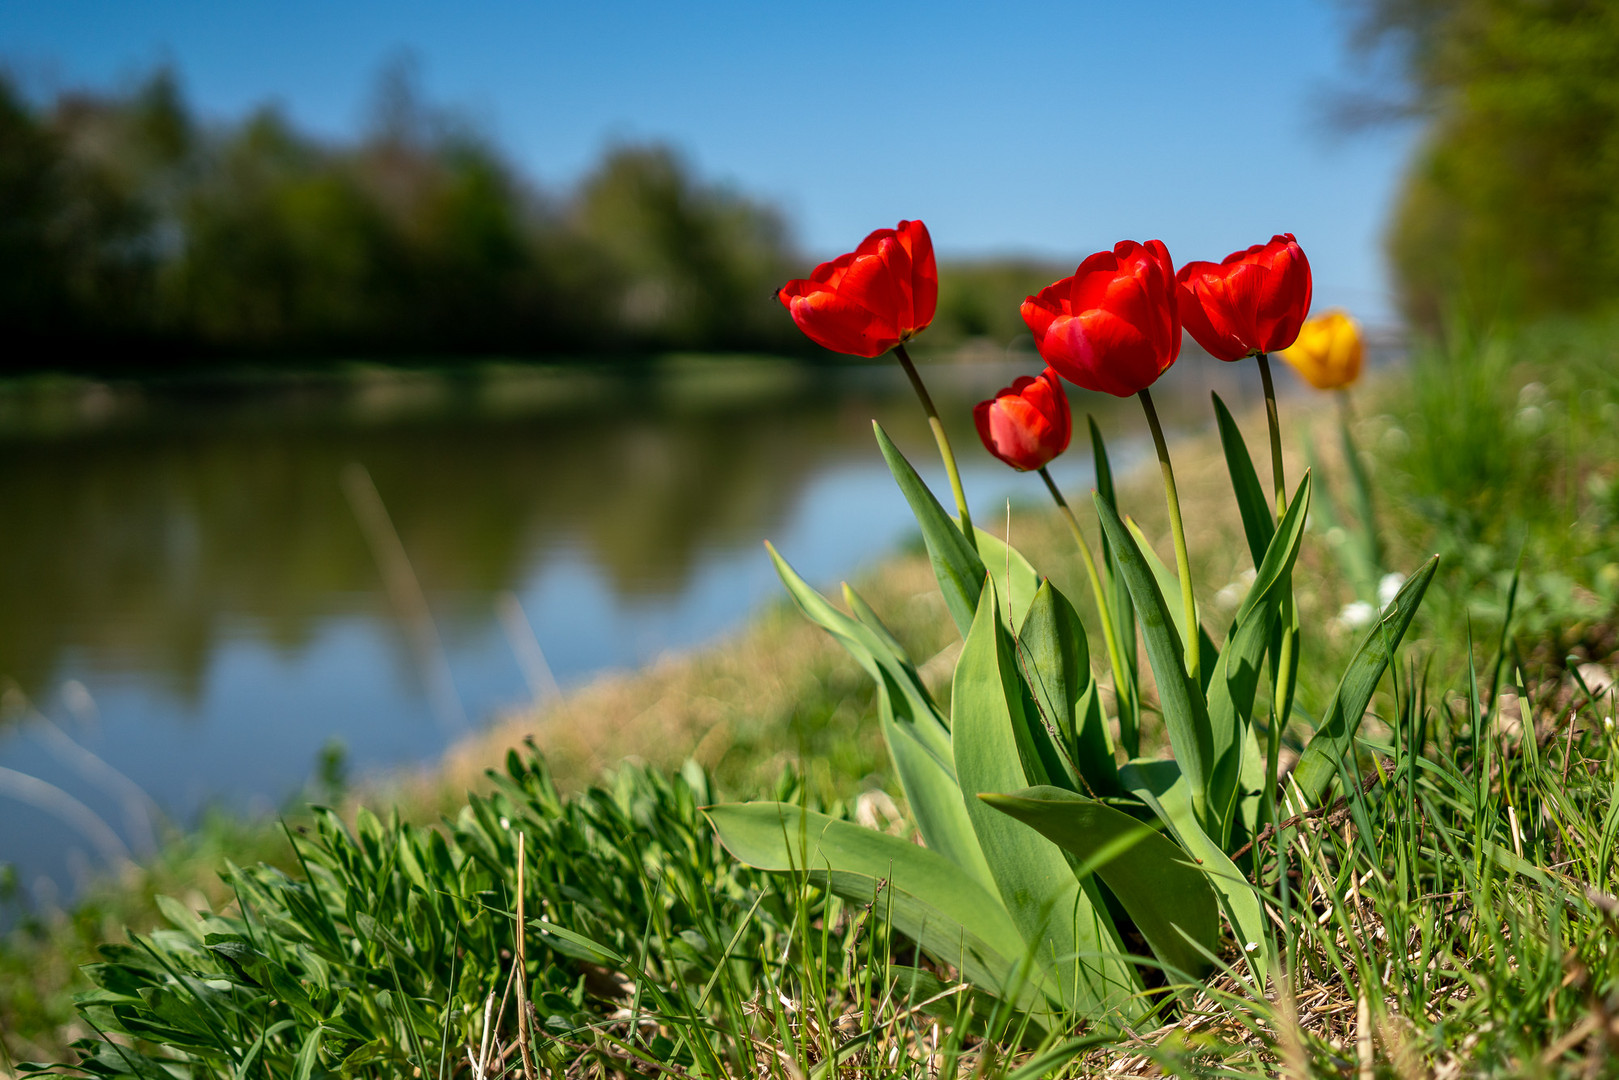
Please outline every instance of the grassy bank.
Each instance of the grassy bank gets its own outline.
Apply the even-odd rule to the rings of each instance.
[[[206,935],[274,933],[306,941],[326,973],[308,1015],[346,1003],[351,1031],[333,1027],[323,1069],[339,1044],[360,1075],[424,1062],[453,1026],[471,1031],[509,948],[516,832],[528,837],[529,911],[562,929],[528,943],[537,1014],[552,1037],[541,1064],[565,1075],[654,1072],[796,1076],[834,1059],[865,1074],[1016,1068],[1015,1046],[1042,1038],[974,1008],[943,971],[904,971],[917,957],[884,928],[880,907],[860,910],[799,882],[741,868],[713,843],[696,807],[714,799],[770,794],[903,832],[903,809],[874,723],[870,681],[827,637],[782,603],[726,644],[593,685],[543,710],[515,717],[451,753],[441,769],[355,796],[343,817],[359,828],[352,840],[334,819],[297,817],[297,848],[275,829],[220,823],[174,843],[159,861],[106,885],[70,916],[30,921],[0,950],[0,1028],[13,1061],[52,1058],[89,1030],[67,1002],[96,946],[161,924],[157,953],[194,955],[201,969],[236,978]],[[1416,356],[1410,371],[1359,390],[1349,428],[1376,483],[1377,572],[1409,571],[1434,550],[1444,558],[1397,678],[1385,680],[1360,746],[1370,784],[1293,834],[1293,905],[1280,913],[1296,979],[1256,1002],[1234,983],[1215,983],[1157,1029],[1112,1034],[1104,1047],[1046,1041],[1050,1069],[1112,1067],[1339,1073],[1369,1058],[1400,1073],[1598,1069],[1617,977],[1610,900],[1615,824],[1608,726],[1619,527],[1618,328],[1555,326],[1505,342],[1462,341]],[[1291,477],[1312,460],[1328,494],[1295,574],[1308,649],[1302,672],[1338,671],[1355,638],[1346,609],[1366,586],[1360,515],[1332,404],[1285,413]],[[1220,626],[1248,560],[1217,443],[1211,435],[1174,448],[1202,605]],[[901,553],[857,583],[944,698],[956,640],[921,552]],[[1066,529],[1043,509],[1016,510],[994,523],[1071,597],[1088,596]],[[1155,476],[1131,477],[1120,500],[1167,557],[1167,520]],[[294,883],[308,874],[370,915],[338,925]],[[1301,685],[1295,721],[1309,726],[1333,688],[1317,678]],[[251,1010],[209,1023],[217,1039],[252,1044]],[[375,820],[353,806],[395,806],[403,822],[449,822],[436,832]],[[483,773],[527,737],[544,751],[544,765],[517,755],[494,779]],[[443,889],[412,893],[410,865],[426,876],[446,866]],[[159,892],[216,915],[201,923],[151,898]],[[1512,633],[1498,650],[1513,574],[1519,572]],[[267,858],[295,874],[218,871]],[[295,1070],[306,1042],[279,1051],[272,1073]],[[1244,409],[1243,425],[1259,446],[1260,416]],[[512,1024],[489,1028],[509,1053]]]

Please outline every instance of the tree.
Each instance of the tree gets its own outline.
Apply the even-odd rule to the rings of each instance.
[[[1426,119],[1427,135],[1406,177],[1387,240],[1408,315],[1431,325],[1452,305],[1499,318],[1522,319],[1552,312],[1587,310],[1619,299],[1619,77],[1619,5],[1609,0],[1361,0],[1362,44],[1388,50],[1400,68],[1409,94],[1402,111]]]

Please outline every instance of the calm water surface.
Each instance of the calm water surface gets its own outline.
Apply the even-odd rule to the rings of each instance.
[[[22,895],[43,904],[68,896],[97,865],[150,844],[149,817],[186,824],[208,806],[271,812],[308,788],[324,748],[338,746],[355,774],[432,759],[459,735],[542,694],[716,639],[781,591],[760,542],[769,537],[809,580],[825,585],[854,574],[914,532],[911,516],[874,447],[869,421],[879,418],[939,493],[948,491],[920,411],[897,368],[805,370],[778,363],[692,359],[651,372],[486,371],[475,377],[389,376],[326,384],[138,393],[114,388],[0,391],[0,681],[0,863],[12,864]],[[1027,362],[938,368],[927,375],[953,430],[975,514],[989,521],[1007,498],[1043,498],[1039,483],[991,461],[970,430],[969,405],[1034,366]],[[1076,414],[1096,409],[1120,466],[1150,451],[1137,410],[1075,392]],[[1082,436],[1053,472],[1077,496],[1092,483]]]

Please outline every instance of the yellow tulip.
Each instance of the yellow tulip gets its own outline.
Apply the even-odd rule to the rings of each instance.
[[[1347,386],[1359,377],[1364,357],[1364,345],[1358,324],[1342,310],[1334,310],[1304,323],[1294,344],[1282,352],[1282,357],[1307,381],[1320,390],[1335,389]]]

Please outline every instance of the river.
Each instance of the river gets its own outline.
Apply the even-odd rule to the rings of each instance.
[[[852,576],[914,533],[914,524],[873,443],[869,421],[879,419],[940,495],[947,491],[921,411],[897,367],[806,368],[780,361],[686,357],[651,366],[587,369],[482,366],[463,374],[374,372],[327,378],[185,382],[168,386],[16,384],[0,391],[0,863],[10,864],[20,900],[39,907],[65,902],[99,866],[149,849],[155,821],[190,824],[209,806],[260,814],[286,805],[339,763],[354,777],[433,759],[456,737],[538,696],[716,640],[781,591],[760,542],[768,538],[814,583]],[[970,403],[1037,365],[1019,360],[933,366],[926,373],[950,425],[975,515],[990,520],[1008,499],[1044,499],[1039,481],[993,462],[971,432]],[[1093,483],[1082,415],[1095,410],[1121,468],[1151,452],[1135,405],[1073,391],[1079,438],[1052,471],[1075,496]]]

